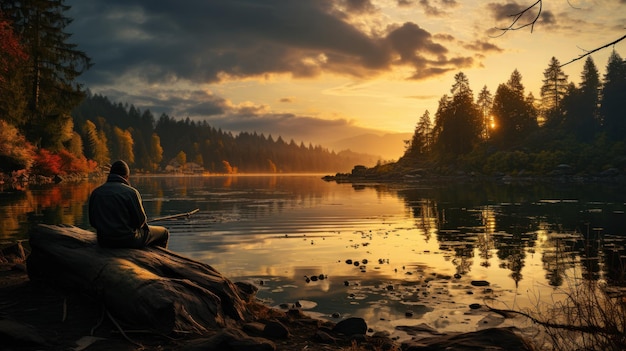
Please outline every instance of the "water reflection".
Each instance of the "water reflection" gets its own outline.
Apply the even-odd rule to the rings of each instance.
[[[534,305],[533,296],[551,296],[556,287],[566,287],[572,278],[604,279],[611,285],[624,284],[626,223],[624,198],[620,189],[605,185],[563,185],[451,184],[446,186],[337,184],[322,181],[319,175],[271,176],[151,177],[131,177],[131,183],[141,191],[148,217],[159,217],[199,208],[200,212],[189,219],[164,222],[172,234],[169,249],[209,264],[235,280],[247,280],[260,286],[259,297],[272,304],[308,302],[312,311],[326,315],[336,312],[346,315],[371,316],[374,323],[383,323],[378,316],[383,316],[387,325],[405,323],[407,310],[417,317],[451,327],[474,322],[464,309],[471,302],[483,302],[485,298],[503,300],[509,308]],[[66,223],[88,228],[87,197],[100,181],[79,184],[69,184],[0,194],[0,239],[5,240],[25,239],[30,227],[36,223]],[[471,286],[471,280],[490,281],[489,289]],[[447,318],[441,319],[442,305],[448,309]],[[325,278],[313,281],[309,278],[321,275]],[[456,325],[451,316],[460,316]]]

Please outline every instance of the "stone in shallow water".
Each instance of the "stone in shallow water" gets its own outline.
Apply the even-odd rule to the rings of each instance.
[[[471,283],[472,286],[477,286],[479,287],[484,286],[488,286],[491,284],[488,281],[484,280],[473,280]]]

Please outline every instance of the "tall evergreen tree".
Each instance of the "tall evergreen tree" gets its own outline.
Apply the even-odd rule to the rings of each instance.
[[[405,156],[414,159],[422,158],[429,154],[432,142],[432,124],[429,111],[427,109],[417,122],[412,138],[409,142],[408,148],[405,153]]]
[[[493,104],[493,97],[490,91],[488,90],[486,84],[478,95],[477,100],[477,105],[481,114],[482,119],[482,123],[481,128],[482,132],[481,135],[483,139],[488,139],[490,135],[490,130],[492,127],[492,118],[491,116]]]
[[[452,96],[448,101],[440,100],[440,105],[436,116],[435,131],[437,138],[435,142],[437,149],[444,154],[451,155],[461,155],[470,152],[480,138],[481,128],[481,115],[479,110],[473,100],[473,93],[471,89],[466,75],[462,72],[455,75],[455,82],[451,90]]]
[[[27,123],[24,128],[28,133],[30,139],[35,141],[42,146],[54,149],[62,147],[61,143],[71,138],[71,134],[57,132],[66,128],[72,121],[70,114],[72,108],[78,104],[84,95],[82,86],[74,80],[91,66],[89,57],[82,51],[77,50],[76,45],[68,42],[71,35],[63,31],[72,21],[63,14],[70,8],[64,4],[64,0],[3,0],[0,9],[7,14],[12,21],[15,31],[20,37],[29,56],[24,65],[17,69],[24,74],[22,78],[28,88],[28,107],[25,119]]]
[[[602,92],[601,107],[601,115],[603,119],[603,128],[613,140],[626,140],[626,63],[617,52],[613,51],[608,61]]]
[[[561,124],[563,120],[563,113],[561,103],[562,99],[566,95],[568,87],[568,78],[562,70],[560,63],[555,57],[551,57],[548,68],[544,72],[543,84],[541,88],[541,97],[542,111],[545,124],[550,127],[557,126]]]
[[[518,70],[514,70],[509,80],[506,84],[502,84],[498,87],[494,101],[492,112],[494,117],[496,128],[492,133],[494,141],[499,145],[504,147],[508,147],[518,143],[533,130],[537,127],[537,114],[535,109],[529,99],[524,97],[524,87],[521,81],[522,77]]]
[[[0,13],[0,118],[10,123],[15,126],[19,126],[24,123],[25,113],[27,107],[26,90],[22,79],[23,73],[19,67],[23,67],[28,58],[26,51],[12,27],[12,23],[1,10]]]
[[[598,129],[600,120],[599,113],[599,102],[600,80],[598,71],[591,57],[587,57],[581,76],[580,88],[576,88],[573,83],[568,86],[568,92],[563,101],[563,107],[565,116],[564,127],[566,131],[576,136],[579,141],[590,141]]]

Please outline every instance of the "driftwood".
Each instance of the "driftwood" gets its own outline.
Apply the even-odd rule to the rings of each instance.
[[[30,239],[31,253],[27,260],[29,278],[33,281],[40,281],[75,292],[87,293],[102,302],[108,313],[126,328],[145,329],[166,334],[177,332],[202,334],[210,330],[234,325],[251,319],[250,300],[256,290],[253,286],[232,282],[210,266],[181,256],[162,248],[130,249],[112,249],[102,248],[97,245],[95,233],[72,226],[39,225],[31,232]]]

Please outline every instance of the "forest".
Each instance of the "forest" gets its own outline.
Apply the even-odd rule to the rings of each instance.
[[[586,58],[578,86],[569,80],[558,60],[553,57],[544,71],[540,96],[536,99],[531,92],[526,95],[521,73],[515,68],[507,81],[499,85],[494,95],[484,86],[475,98],[467,77],[461,72],[457,74],[449,95],[441,96],[433,121],[429,111],[425,111],[416,124],[412,139],[408,140],[405,154],[398,162],[399,167],[428,169],[443,175],[461,172],[489,175],[547,175],[558,173],[577,175],[615,175],[623,173],[626,167],[626,63],[614,49],[608,60],[605,73],[601,76],[591,56]],[[374,168],[374,173],[387,171],[389,164]]]
[[[141,111],[131,104],[111,101],[105,96],[93,94],[76,79],[93,65],[88,55],[69,42],[72,36],[64,31],[72,20],[63,14],[69,9],[60,1],[3,1],[0,5],[0,172],[14,176],[31,174],[47,176],[90,173],[103,170],[113,159],[124,159],[138,172],[230,173],[259,172],[342,172],[358,165],[375,163],[374,157],[347,151],[337,152],[321,147],[253,132],[241,132],[235,135],[203,122],[163,115],[156,118],[149,110]],[[493,94],[485,85],[475,97],[465,73],[458,72],[449,94],[443,95],[433,116],[427,110],[417,121],[413,137],[407,141],[404,155],[395,163],[379,164],[371,169],[380,175],[392,169],[427,169],[437,174],[468,172],[491,175],[545,175],[557,170],[574,174],[618,174],[626,169],[626,64],[617,52],[613,50],[602,76],[591,56],[587,57],[578,86],[570,81],[554,56],[544,71],[543,84],[539,98],[525,92],[520,71],[514,69],[506,82],[499,85]]]
[[[195,122],[162,115],[157,120],[149,110],[141,111],[132,105],[109,101],[107,97],[91,94],[88,89],[77,82],[76,78],[90,68],[92,63],[87,54],[68,42],[71,35],[63,31],[72,20],[63,15],[69,8],[60,1],[5,1],[0,6],[0,141],[0,173],[22,176],[30,174],[48,176],[75,174],[87,174],[104,170],[113,159],[124,159],[137,172],[177,172],[190,173],[203,172],[218,173],[259,172],[272,173],[295,172],[324,172],[350,169],[353,164],[375,164],[375,156],[358,154],[348,150],[337,152],[315,145],[284,141],[280,136],[243,132],[236,135],[215,128],[204,122]]]
[[[189,119],[178,120],[163,113],[156,121],[150,110],[142,112],[131,105],[115,104],[103,96],[88,94],[87,98],[72,111],[74,125],[83,126],[80,135],[85,142],[84,156],[100,165],[107,164],[114,158],[128,160],[138,171],[149,172],[167,171],[188,173],[203,172],[226,174],[241,173],[259,173],[327,172],[342,169],[349,169],[352,165],[362,163],[374,164],[377,160],[373,157],[348,151],[334,152],[319,146],[297,144],[293,139],[286,143],[279,135],[275,140],[271,135],[243,132],[234,135],[211,126],[206,121],[196,122]]]

